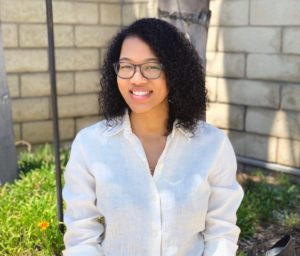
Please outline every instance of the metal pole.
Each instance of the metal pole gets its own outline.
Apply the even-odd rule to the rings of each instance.
[[[300,176],[300,169],[296,167],[291,167],[278,164],[272,163],[265,161],[261,160],[253,159],[249,157],[241,156],[238,155],[237,157],[237,161],[242,164],[253,166],[269,170],[274,171],[282,172],[285,173]]]
[[[51,86],[51,98],[52,108],[53,130],[53,137],[55,157],[56,182],[57,204],[57,214],[59,222],[59,228],[62,233],[64,232],[63,217],[62,189],[61,174],[62,176],[60,161],[60,144],[59,125],[58,114],[57,101],[56,78],[55,55],[54,35],[53,28],[53,17],[52,4],[52,0],[46,0],[47,23],[48,35],[48,56],[50,76]]]

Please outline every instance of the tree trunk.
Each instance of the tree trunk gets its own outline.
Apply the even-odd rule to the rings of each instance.
[[[14,143],[13,125],[12,121],[11,106],[6,77],[4,61],[4,54],[2,37],[1,28],[1,22],[0,25],[0,186],[6,182],[11,182],[15,180],[18,176],[18,169],[17,162],[16,149]]]
[[[205,57],[207,38],[208,26],[210,17],[209,4],[209,0],[159,0],[158,6],[159,10],[159,17],[164,20],[176,26],[180,30],[184,33],[188,35],[191,41],[195,47],[202,60],[205,61]]]

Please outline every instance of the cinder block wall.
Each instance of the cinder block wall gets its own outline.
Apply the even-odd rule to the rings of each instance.
[[[99,69],[108,41],[121,27],[130,23],[137,18],[153,15],[155,8],[155,2],[144,0],[135,1],[131,0],[54,0],[53,5],[56,52],[57,83],[58,91],[58,102],[60,121],[60,130],[61,140],[67,142],[73,139],[76,133],[83,127],[100,119],[98,113],[97,94],[99,90]],[[46,16],[45,0],[0,0],[0,17],[4,41],[6,69],[8,76],[8,83],[12,100],[12,109],[15,137],[16,141],[25,140],[32,144],[38,144],[52,141],[51,103],[48,64]]]
[[[240,155],[289,166],[300,167],[300,14],[300,0],[211,0],[210,5],[212,12],[207,49],[207,84],[209,89],[210,105],[207,115],[208,120],[227,131],[233,143],[236,152]]]

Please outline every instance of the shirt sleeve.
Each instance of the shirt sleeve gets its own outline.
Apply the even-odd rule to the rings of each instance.
[[[211,188],[211,192],[208,204],[208,210],[205,223],[206,227],[203,233],[205,241],[205,245],[204,256],[232,256],[236,255],[238,238],[241,230],[236,225],[236,212],[243,198],[243,191],[236,179],[237,164],[235,155],[229,139],[225,136],[225,138],[216,159],[215,167],[209,175],[209,180]]]
[[[78,135],[73,143],[69,160],[64,174],[65,184],[63,191],[63,197],[66,204],[66,208],[64,216],[64,221],[67,229],[64,237],[65,249],[62,254],[65,256],[80,256],[84,255],[95,256],[105,256],[101,244],[101,236],[104,232],[104,225],[98,221],[104,216],[98,211],[96,204],[95,181],[93,176],[89,171],[86,164],[84,152],[81,148],[80,139]]]

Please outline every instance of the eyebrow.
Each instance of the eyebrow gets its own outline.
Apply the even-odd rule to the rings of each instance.
[[[159,61],[158,58],[148,58],[144,60],[144,62],[151,61]],[[119,61],[127,60],[128,61],[133,61],[129,58],[125,57],[121,58],[120,57]]]

